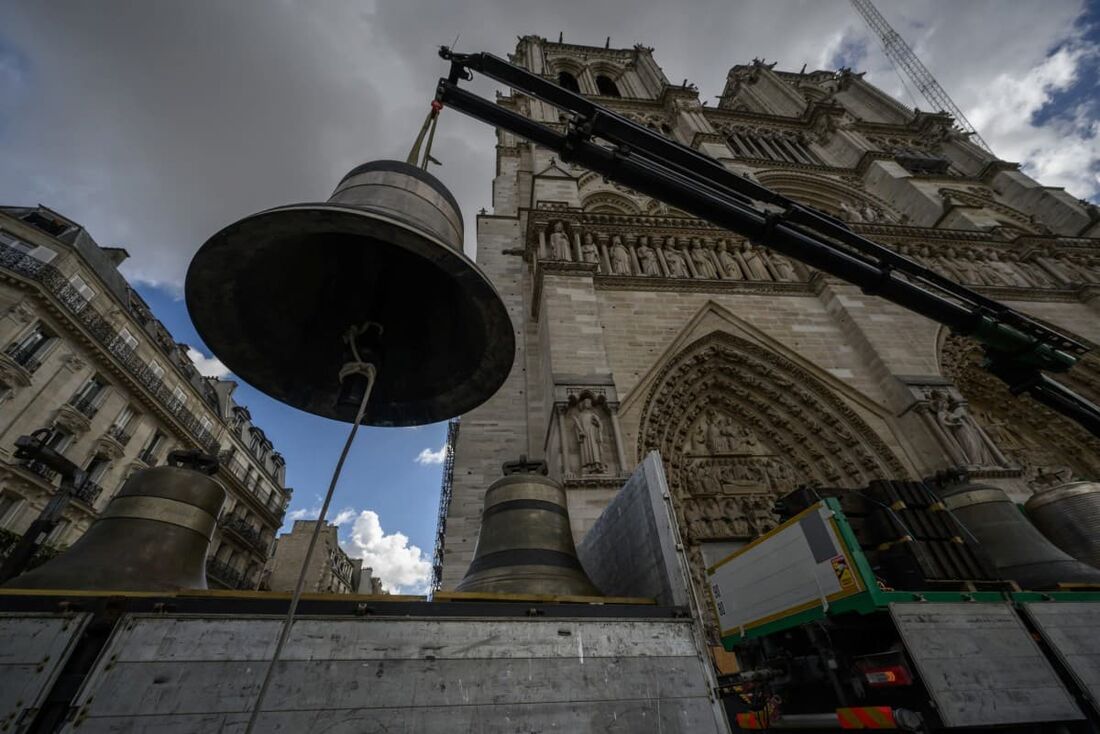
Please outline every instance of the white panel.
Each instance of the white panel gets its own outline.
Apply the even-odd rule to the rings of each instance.
[[[0,613],[0,731],[24,731],[53,684],[90,618],[90,614],[56,614]]]
[[[1042,636],[1069,671],[1094,709],[1100,714],[1100,602],[1059,602],[1026,603],[1022,605],[1033,621]]]

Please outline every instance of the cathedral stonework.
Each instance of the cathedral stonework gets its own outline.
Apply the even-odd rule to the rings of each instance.
[[[474,552],[485,489],[500,476],[501,464],[524,455],[542,460],[566,489],[573,532],[579,541],[646,451],[660,451],[696,580],[708,564],[774,526],[773,500],[799,486],[858,488],[877,478],[914,479],[956,466],[1022,500],[1039,488],[1078,479],[1100,479],[1100,442],[1074,424],[1026,398],[1016,398],[980,367],[980,349],[938,325],[750,241],[570,164],[506,131],[498,131],[492,210],[478,218],[478,262],[505,298],[517,336],[516,364],[501,391],[461,420],[442,553],[441,587],[451,590],[464,575]],[[944,114],[909,110],[850,70],[790,73],[758,60],[731,68],[718,107],[703,106],[694,85],[670,83],[646,46],[622,49],[575,46],[531,36],[521,38],[510,60],[591,98],[641,125],[712,156],[732,170],[831,216],[947,278],[966,284],[1088,344],[1100,343],[1100,210],[1058,189],[1044,186],[969,142]],[[556,108],[515,92],[497,101],[547,126],[562,126]],[[1084,395],[1100,400],[1100,360],[1089,357],[1064,380]]]

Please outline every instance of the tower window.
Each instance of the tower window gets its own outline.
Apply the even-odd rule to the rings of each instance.
[[[595,79],[597,88],[600,95],[612,97],[621,97],[620,93],[616,84],[611,78],[605,75],[597,75]]]
[[[561,71],[558,75],[558,85],[565,89],[576,93],[580,93],[579,83],[574,75],[566,71]]]

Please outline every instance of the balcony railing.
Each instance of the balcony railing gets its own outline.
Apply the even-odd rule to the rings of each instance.
[[[95,396],[76,396],[69,401],[69,405],[84,416],[90,419],[94,417],[98,411],[99,405],[96,403]]]
[[[9,345],[5,352],[11,359],[26,370],[27,372],[32,373],[41,365],[42,342],[36,344],[21,346],[17,344]]]
[[[247,543],[263,553],[267,552],[267,545],[263,540],[260,531],[239,516],[231,514],[225,517],[221,523],[223,527],[231,531]]]
[[[117,330],[94,307],[90,306],[80,293],[56,267],[35,259],[8,245],[0,243],[0,266],[21,276],[38,282],[63,305],[71,318],[85,328],[104,349],[113,355],[132,376],[155,396],[161,405],[179,421],[203,449],[211,453],[217,453],[219,446],[211,432],[203,427],[198,417],[182,405],[173,405],[173,395],[161,378],[154,373],[150,366],[139,358],[132,346],[125,341]]]
[[[132,438],[132,434],[126,431],[125,427],[114,425],[107,429],[107,435],[119,443],[121,446],[125,447]]]
[[[74,492],[74,497],[90,507],[93,507],[95,502],[103,490],[102,486],[95,482],[89,481],[85,481],[83,485]]]
[[[148,447],[138,453],[137,458],[149,466],[155,466],[157,462],[157,456],[159,453],[159,449]]]
[[[50,483],[56,481],[59,476],[57,472],[51,469],[44,464],[40,462],[32,460],[26,460],[22,462],[22,466],[28,470],[38,475]]]
[[[231,566],[214,558],[207,559],[206,569],[208,576],[230,589],[239,589],[246,588],[244,577],[242,573]]]

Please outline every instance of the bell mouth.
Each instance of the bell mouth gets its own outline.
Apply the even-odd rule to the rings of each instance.
[[[340,368],[351,358],[342,338],[349,327],[374,322],[383,326],[377,379],[363,424],[378,426],[413,426],[441,421],[472,410],[494,394],[508,376],[514,359],[515,341],[511,320],[499,294],[473,262],[430,233],[382,213],[328,203],[307,203],[276,208],[247,217],[221,230],[203,245],[192,261],[185,284],[185,299],[194,323],[204,342],[234,374],[272,398],[316,415],[348,422],[355,421],[355,407],[337,404]]]

